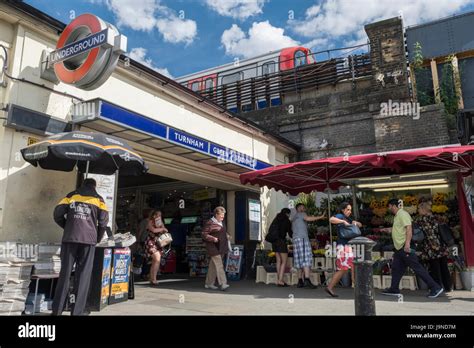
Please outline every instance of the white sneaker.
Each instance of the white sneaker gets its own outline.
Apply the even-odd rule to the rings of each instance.
[[[210,289],[215,290],[219,289],[217,286],[213,285],[207,285],[206,283],[205,287],[206,289]]]
[[[230,287],[231,286],[227,284],[223,284],[222,286],[221,284],[221,290],[224,291]]]

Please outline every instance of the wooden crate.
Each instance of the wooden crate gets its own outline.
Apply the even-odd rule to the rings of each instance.
[[[256,275],[256,283],[260,283],[261,282],[265,283],[266,281],[266,272],[264,267],[262,266],[257,266]]]
[[[266,276],[265,284],[277,284],[278,276],[276,272],[268,273],[267,271]]]
[[[335,258],[331,258],[327,257],[326,259],[325,257],[326,262],[325,269],[328,270],[334,270],[335,272],[335,260],[336,260]],[[334,266],[333,264],[334,261]]]
[[[292,272],[291,275],[291,285],[295,285],[298,284],[298,279],[299,281],[298,274],[297,272]]]
[[[373,275],[373,285],[375,289],[383,289],[382,276],[380,275]]]
[[[311,272],[310,275],[310,280],[313,285],[321,285],[320,274],[315,272]]]
[[[391,286],[391,284],[392,276],[388,275],[383,275],[382,278],[382,285],[383,289],[390,288]]]
[[[313,268],[318,269],[322,269],[326,267],[326,258],[324,257],[315,257],[313,260]]]
[[[388,251],[384,251],[383,254],[384,259],[389,260],[393,258],[393,256],[394,252]]]
[[[403,276],[400,282],[400,289],[405,289],[416,290],[417,288],[416,277],[414,276]]]

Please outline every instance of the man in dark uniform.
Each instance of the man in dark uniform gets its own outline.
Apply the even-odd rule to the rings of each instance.
[[[89,289],[95,250],[95,246],[102,238],[106,230],[109,217],[106,205],[103,199],[96,191],[96,183],[94,179],[86,179],[80,188],[68,194],[56,207],[54,213],[54,220],[64,231],[61,248],[61,269],[52,306],[52,315],[61,315],[67,299],[71,273],[75,263],[75,282],[74,304],[71,315],[84,315]]]

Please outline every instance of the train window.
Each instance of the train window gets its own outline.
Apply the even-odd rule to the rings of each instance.
[[[208,91],[212,91],[213,87],[213,79],[211,78],[209,78],[205,80],[205,90]]]
[[[309,48],[307,54],[308,64],[312,64],[315,63],[315,58],[310,49]]]
[[[294,57],[295,63],[295,67],[298,67],[306,64],[306,56],[304,52],[300,50],[299,50],[295,52]]]
[[[200,86],[200,81],[196,81],[192,83],[191,88],[194,91],[199,91],[201,89]]]
[[[214,85],[213,78],[209,78],[205,80],[204,85],[205,92],[206,92],[208,97],[213,97],[213,89]]]
[[[223,85],[233,83],[241,80],[241,73],[239,72],[236,73],[228,75],[222,77],[222,83]]]
[[[262,65],[262,75],[265,75],[270,74],[275,72],[275,66],[274,62],[267,62]]]

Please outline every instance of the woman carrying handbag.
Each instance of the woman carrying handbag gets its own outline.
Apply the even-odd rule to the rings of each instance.
[[[352,208],[348,202],[342,202],[339,208],[339,213],[330,218],[330,223],[337,225],[338,239],[336,248],[337,252],[336,267],[337,272],[333,276],[329,285],[325,290],[331,297],[338,297],[333,290],[335,285],[339,283],[344,274],[346,274],[348,270],[352,269],[353,263],[353,253],[352,249],[348,244],[349,240],[356,237],[360,232],[359,228],[363,226],[361,223],[356,221],[351,218]],[[354,272],[351,271],[352,282],[354,285]],[[352,227],[349,229],[344,230],[347,227]]]
[[[154,286],[158,284],[158,282],[156,278],[158,270],[160,266],[161,258],[163,254],[163,248],[164,246],[163,239],[169,240],[165,234],[168,234],[168,231],[164,225],[162,221],[162,213],[158,210],[154,210],[150,216],[147,227],[148,236],[145,242],[145,247],[146,253],[149,259],[151,259],[151,265],[149,278],[150,284]]]

